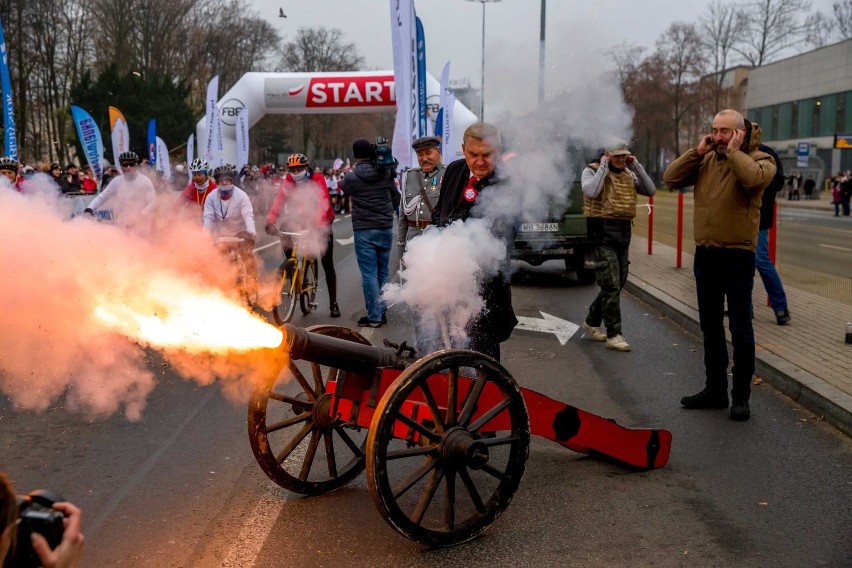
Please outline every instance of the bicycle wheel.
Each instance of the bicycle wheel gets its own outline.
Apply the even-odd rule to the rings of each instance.
[[[292,319],[296,305],[298,280],[295,260],[291,259],[281,265],[278,270],[278,277],[280,282],[279,303],[273,307],[272,312],[273,317],[277,325],[282,325],[288,322]]]
[[[314,259],[304,261],[303,268],[303,282],[301,287],[300,302],[301,312],[306,315],[310,313],[316,306],[315,302],[316,298],[318,277],[318,272],[317,261]]]
[[[257,290],[255,285],[254,289],[249,285],[248,272],[246,265],[241,255],[237,255],[235,260],[237,275],[236,283],[241,297],[246,304],[250,308],[257,303]]]

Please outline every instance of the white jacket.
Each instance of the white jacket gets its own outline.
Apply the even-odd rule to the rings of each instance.
[[[88,208],[96,210],[109,201],[114,212],[115,220],[123,225],[133,225],[152,216],[156,206],[156,191],[150,179],[138,172],[136,176],[132,181],[124,175],[120,175],[111,181],[104,190],[89,203]]]
[[[214,238],[226,236],[234,236],[240,232],[245,231],[251,234],[256,238],[257,234],[255,226],[253,210],[249,197],[243,190],[235,186],[231,198],[227,200],[222,200],[218,188],[210,193],[204,202],[203,221],[204,229],[211,233]]]

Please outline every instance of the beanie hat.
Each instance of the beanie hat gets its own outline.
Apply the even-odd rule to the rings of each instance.
[[[367,139],[360,138],[355,140],[352,147],[353,151],[353,155],[355,159],[370,159],[375,157],[375,151],[372,145]]]

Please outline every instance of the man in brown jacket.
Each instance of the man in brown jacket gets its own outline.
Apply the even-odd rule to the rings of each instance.
[[[751,314],[751,302],[762,193],[775,174],[776,166],[771,156],[758,150],[760,139],[759,125],[747,122],[739,112],[727,108],[714,117],[711,135],[702,136],[697,147],[689,150],[673,162],[665,171],[664,180],[671,187],[677,189],[694,185],[694,227],[696,248],[694,266],[700,323],[703,335],[706,387],[698,394],[681,398],[681,404],[686,408],[728,408],[727,379],[728,357],[723,320],[726,300],[733,347],[732,389],[730,417],[735,420],[748,420],[750,416],[749,404],[750,388],[755,366],[755,345]]]

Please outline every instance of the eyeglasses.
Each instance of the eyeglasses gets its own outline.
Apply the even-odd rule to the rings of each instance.
[[[291,173],[299,173],[306,170],[306,167],[291,167],[287,170]]]
[[[121,166],[122,169],[126,169],[138,167],[136,163],[122,163]]]

